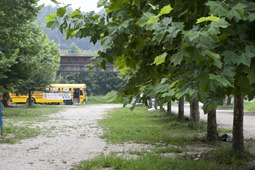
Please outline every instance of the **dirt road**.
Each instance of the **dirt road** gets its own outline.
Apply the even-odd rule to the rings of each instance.
[[[121,107],[121,105],[92,105],[94,106],[79,107],[75,107],[59,113],[52,115],[50,121],[38,123],[35,126],[46,129],[45,133],[35,138],[21,141],[20,143],[12,145],[6,144],[0,144],[0,170],[65,170],[69,169],[79,162],[83,160],[92,158],[103,153],[107,143],[99,137],[102,133],[102,129],[97,125],[97,120],[102,119],[105,114],[112,108]]]
[[[50,116],[50,121],[38,123],[33,126],[45,129],[45,132],[35,138],[23,140],[19,143],[13,145],[7,144],[0,144],[0,170],[66,170],[70,169],[81,161],[90,159],[102,154],[104,155],[113,152],[117,152],[121,154],[128,150],[139,150],[144,148],[148,149],[151,145],[142,145],[131,143],[127,143],[115,145],[107,143],[99,137],[103,132],[101,127],[99,127],[97,121],[103,118],[106,113],[111,109],[118,107],[122,105],[90,105],[92,106],[80,107],[74,107]],[[255,114],[250,114],[246,113],[244,120],[244,133],[246,137],[255,137]],[[232,119],[233,119],[231,111],[218,111],[217,117],[219,126],[232,128]],[[185,112],[188,116],[189,111],[189,107],[185,106]],[[201,118],[206,120],[206,116],[201,112]],[[175,112],[178,108],[173,106]],[[125,154],[124,156],[129,156]]]

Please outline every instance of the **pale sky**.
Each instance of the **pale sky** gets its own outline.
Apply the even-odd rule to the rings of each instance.
[[[80,8],[82,12],[83,11],[87,12],[92,11],[99,11],[98,7],[97,9],[97,4],[98,0],[56,0],[59,2],[66,4],[72,4],[71,8],[72,7],[74,9]],[[48,4],[50,4],[54,6],[54,2],[53,4],[50,0],[40,0],[39,3],[39,4],[43,4],[43,3],[47,5]]]

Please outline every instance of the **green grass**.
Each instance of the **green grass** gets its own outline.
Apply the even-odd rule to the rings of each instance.
[[[191,160],[183,160],[170,158],[157,155],[148,155],[141,157],[137,159],[130,159],[128,160],[112,155],[108,156],[104,156],[98,157],[96,159],[83,162],[79,165],[72,169],[75,170],[96,170],[106,168],[118,169],[123,170],[178,170],[210,170],[231,169],[223,165],[219,166],[216,162],[212,161],[208,161],[198,160],[197,161]]]
[[[206,169],[211,170],[234,170],[240,168],[245,169],[247,161],[254,159],[252,155],[245,156],[245,159],[236,159],[228,148],[220,146],[227,143],[218,142],[214,143],[214,146],[210,145],[210,148],[214,147],[214,150],[209,152],[204,150],[205,155],[194,161],[204,148],[202,146],[206,140],[205,141],[206,129],[206,125],[203,121],[199,127],[195,126],[188,121],[179,122],[174,114],[168,117],[159,112],[148,112],[146,108],[142,107],[138,107],[132,111],[128,108],[115,109],[108,114],[105,119],[100,121],[105,130],[103,136],[105,138],[109,141],[115,143],[121,143],[129,141],[136,143],[143,143],[150,144],[151,149],[132,150],[120,152],[113,152],[111,155],[103,155],[87,161],[83,161],[78,165],[73,168],[73,170],[88,170],[109,169],[132,170],[166,170],[170,169],[177,170],[177,169],[184,170],[202,170]],[[254,141],[249,141],[250,146],[254,146]],[[247,149],[248,153],[252,153],[251,149]],[[125,154],[127,155],[129,159],[125,159]],[[221,131],[228,131],[225,129],[221,129]],[[124,156],[124,157],[120,157],[119,153]],[[162,155],[169,155],[168,157]]]
[[[255,111],[255,100],[251,100],[253,101],[245,102],[244,106],[244,110],[248,111],[252,111],[250,112]]]
[[[236,167],[242,167],[245,169],[244,167],[248,164],[246,163],[255,159],[255,154],[250,151],[254,149],[255,148],[250,148],[250,146],[246,145],[245,150],[245,151],[242,156],[243,157],[236,157],[234,152],[232,149],[231,143],[225,143],[224,145],[218,148],[214,149],[208,159],[209,160],[215,161],[220,164],[227,164],[231,165],[237,169],[239,169]]]
[[[13,144],[23,139],[25,139],[35,137],[40,134],[40,129],[25,127],[9,125],[5,125],[3,128],[3,136],[0,136],[0,143],[4,143]]]
[[[87,104],[101,104],[114,103],[115,100],[117,96],[117,92],[113,91],[110,92],[103,96],[89,96],[88,99]]]
[[[234,106],[232,105],[219,105],[217,108],[217,109],[222,110],[233,110]]]
[[[48,120],[47,115],[63,110],[63,107],[56,106],[50,105],[39,105],[37,104],[30,108],[29,109],[26,105],[22,105],[13,107],[5,108],[3,112],[3,118],[6,120],[11,120],[11,122],[23,121],[30,122],[44,121]]]
[[[203,141],[205,138],[205,134],[204,132],[206,128],[205,123],[201,123],[201,126],[198,128],[194,127],[188,122],[181,122],[177,121],[176,115],[172,115],[171,117],[167,117],[157,112],[149,113],[145,107],[139,107],[132,111],[128,108],[123,108],[117,109],[112,112],[108,115],[106,119],[100,121],[102,125],[106,128],[106,130],[102,137],[107,139],[114,143],[119,143],[128,141],[132,141],[138,143],[153,143],[162,142],[170,144],[178,145],[182,145],[188,142],[197,141]]]
[[[6,143],[13,144],[20,141],[20,140],[34,137],[40,134],[41,133],[41,129],[28,127],[31,124],[33,124],[37,122],[47,121],[48,119],[47,115],[52,114],[64,109],[64,108],[58,106],[46,105],[34,105],[33,107],[29,108],[28,109],[26,105],[19,105],[21,106],[17,106],[8,108],[8,107],[3,110],[3,136],[0,136],[0,143]],[[16,125],[14,127],[14,124],[18,124]]]

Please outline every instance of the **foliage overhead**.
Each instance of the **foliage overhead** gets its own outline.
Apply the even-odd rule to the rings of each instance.
[[[189,98],[197,98],[205,104],[204,110],[207,112],[216,107],[222,100],[225,95],[241,93],[243,95],[249,94],[252,98],[254,95],[254,59],[255,52],[253,30],[254,25],[255,3],[247,0],[238,1],[211,1],[197,0],[192,3],[177,0],[173,1],[157,1],[153,0],[147,1],[142,0],[138,1],[131,1],[127,0],[115,1],[114,0],[106,1],[99,1],[99,6],[103,6],[105,10],[105,16],[96,15],[93,12],[84,14],[77,10],[72,13],[65,13],[65,7],[62,7],[56,14],[48,16],[47,21],[49,27],[59,27],[60,31],[65,32],[67,38],[76,37],[91,37],[91,42],[95,43],[100,42],[102,47],[99,56],[102,67],[107,62],[113,62],[124,76],[127,81],[122,92],[122,96],[132,97],[140,92],[153,91],[151,94],[170,99],[177,98],[185,95]],[[163,85],[159,89],[150,87],[157,87]],[[165,86],[168,88],[165,93]]]

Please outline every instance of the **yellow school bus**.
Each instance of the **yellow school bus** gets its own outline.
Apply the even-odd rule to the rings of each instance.
[[[32,103],[63,103],[67,105],[73,104],[77,104],[86,102],[87,98],[86,89],[86,84],[51,84],[51,85],[47,87],[44,91],[33,91],[32,94]],[[20,95],[12,93],[10,93],[10,98],[12,103],[28,103],[28,95]]]

